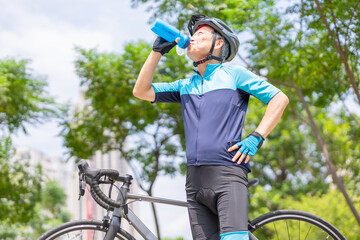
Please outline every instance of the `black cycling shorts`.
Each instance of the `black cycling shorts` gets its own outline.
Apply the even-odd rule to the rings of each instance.
[[[206,239],[211,240],[216,239],[220,239],[220,234],[239,231],[248,231],[248,176],[248,171],[238,166],[225,166],[204,165],[200,166],[188,166],[186,180],[186,189],[188,205],[188,210],[190,221],[193,239],[200,240]]]

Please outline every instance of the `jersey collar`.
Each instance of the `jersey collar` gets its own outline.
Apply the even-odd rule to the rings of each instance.
[[[203,78],[206,78],[210,76],[214,73],[217,68],[221,66],[221,63],[218,63],[214,64],[208,64],[205,71]],[[193,69],[193,71],[201,77],[201,76],[197,70]]]

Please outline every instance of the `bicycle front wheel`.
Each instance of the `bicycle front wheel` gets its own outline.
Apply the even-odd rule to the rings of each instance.
[[[63,224],[50,230],[40,237],[39,240],[63,240],[67,239],[76,240],[83,240],[87,239],[98,240],[103,240],[107,230],[103,225],[101,221],[91,220],[78,220]],[[126,240],[135,240],[135,238],[125,231],[120,229],[115,239]]]
[[[250,222],[249,230],[259,239],[272,239],[276,240],[293,239],[306,239],[310,240],[315,239],[338,240],[347,240],[334,226],[317,216],[306,212],[295,210],[280,210],[267,213],[255,219]]]

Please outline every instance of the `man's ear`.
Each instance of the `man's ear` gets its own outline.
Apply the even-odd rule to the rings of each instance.
[[[215,44],[214,49],[222,49],[220,48],[224,45],[224,41],[221,39],[217,39]]]

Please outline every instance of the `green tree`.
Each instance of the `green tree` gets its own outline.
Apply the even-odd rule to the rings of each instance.
[[[52,228],[70,220],[70,215],[65,209],[66,195],[63,189],[59,186],[57,182],[48,179],[45,183],[43,180],[43,186],[38,196],[41,200],[36,202],[36,206],[34,208],[34,213],[30,220],[25,222],[21,222],[11,223],[3,222],[0,228],[0,239],[14,239],[18,238],[31,239],[37,239],[46,231]]]
[[[141,189],[151,196],[153,192],[153,187],[158,175],[163,174],[173,175],[184,166],[183,155],[184,138],[180,104],[153,104],[135,98],[132,94],[133,87],[142,66],[151,49],[149,45],[141,41],[137,43],[130,43],[125,46],[123,54],[99,53],[96,49],[86,50],[79,48],[75,49],[79,55],[76,62],[76,71],[81,80],[81,86],[85,88],[85,105],[83,109],[79,109],[63,121],[63,130],[61,134],[64,138],[64,144],[69,151],[69,155],[79,158],[88,159],[98,150],[105,152],[116,149],[120,151],[122,157],[130,164]],[[168,53],[160,64],[154,76],[154,82],[171,81],[182,78],[191,70],[184,57],[180,57],[173,53]],[[155,207],[153,203],[152,205],[158,237],[160,238],[160,230]]]
[[[335,50],[329,51],[333,46],[329,44],[329,40],[322,31],[313,31],[312,24],[308,19],[313,17],[305,14],[300,10],[294,10],[296,6],[288,8],[284,13],[277,9],[275,5],[270,12],[265,8],[262,16],[248,24],[255,37],[250,41],[249,56],[253,68],[257,69],[258,73],[266,71],[266,77],[274,83],[288,87],[287,92],[292,98],[301,105],[296,107],[295,113],[299,113],[303,112],[306,114],[297,114],[310,129],[316,141],[318,148],[321,152],[326,164],[328,171],[334,182],[341,191],[359,224],[360,224],[360,217],[347,191],[342,178],[338,176],[338,170],[343,169],[345,165],[339,155],[329,153],[330,148],[340,148],[344,155],[348,150],[345,146],[336,144],[330,141],[325,137],[324,130],[320,125],[321,117],[320,113],[331,109],[331,104],[349,92],[348,87],[342,83],[348,78],[344,73],[344,67],[340,58]],[[350,162],[354,158],[345,160]],[[297,19],[290,21],[291,17]],[[262,24],[265,20],[266,25]]]
[[[63,223],[70,221],[70,215],[65,209],[67,196],[66,195],[63,188],[55,181],[51,180],[47,180],[45,183],[41,193],[41,201],[37,203],[36,210],[37,213],[35,217],[32,218],[28,225],[24,226],[24,236],[29,236],[30,233],[33,239],[37,238],[45,232],[50,229]]]
[[[300,10],[303,13],[305,21],[309,22],[308,26],[317,31],[324,33],[322,37],[329,39],[339,56],[343,65],[344,72],[347,76],[347,79],[350,83],[352,89],[360,105],[360,89],[359,91],[360,77],[359,75],[360,71],[359,65],[360,59],[360,55],[358,50],[360,46],[359,35],[360,37],[360,24],[359,9],[360,1],[338,1],[340,0],[322,1],[316,0],[314,1],[306,1],[299,4]]]
[[[305,128],[313,139],[309,142],[316,143],[314,151],[321,155],[322,165],[327,167],[327,174],[331,175],[334,182],[341,191],[359,224],[360,218],[344,184],[344,179],[349,183],[349,179],[345,179],[338,175],[339,169],[343,170],[345,166],[358,166],[357,149],[349,149],[346,144],[339,145],[339,141],[330,141],[337,136],[334,131],[330,136],[325,134],[320,113],[325,111],[325,117],[334,117],[326,113],[331,111],[334,102],[342,102],[347,95],[358,96],[359,74],[359,32],[358,1],[295,1],[287,3],[287,7],[282,7],[283,1],[251,1],[233,0],[217,1],[219,0],[190,2],[183,0],[164,0],[158,1],[150,9],[153,13],[153,17],[160,16],[170,21],[177,20],[176,25],[181,28],[193,13],[201,13],[220,18],[230,23],[236,29],[240,31],[245,30],[253,37],[244,44],[247,51],[247,57],[238,55],[245,64],[259,75],[266,77],[270,82],[281,87],[293,103],[290,110],[298,124],[292,127]],[[345,124],[350,121],[359,125],[359,117],[349,112],[342,114],[340,121]],[[350,130],[343,134],[351,133],[351,139],[358,139],[358,131]],[[134,6],[141,3],[154,1],[133,0]],[[340,154],[333,154],[328,150],[336,148]],[[358,178],[355,169],[351,182]],[[352,151],[351,158],[344,158],[338,156],[349,156],[348,151]],[[335,121],[330,121],[335,127],[339,118]],[[348,80],[351,84],[351,90],[346,83]],[[286,156],[285,152],[278,156]],[[182,9],[181,14],[176,9]],[[279,131],[278,127],[274,132]],[[247,122],[252,119],[247,118]],[[291,141],[299,138],[295,137]],[[311,149],[311,145],[306,148]]]
[[[0,59],[0,130],[4,133],[12,133],[19,129],[26,133],[25,124],[35,124],[40,123],[44,120],[48,119],[54,115],[56,111],[54,100],[47,95],[45,88],[47,84],[44,77],[33,74],[29,66],[30,60],[17,60],[10,58],[8,59]]]
[[[261,149],[255,156],[251,158],[250,164],[252,169],[252,176],[259,178],[261,184],[272,191],[274,195],[279,194],[282,198],[289,195],[299,199],[302,195],[312,193],[326,192],[329,186],[326,180],[327,176],[326,169],[323,165],[320,153],[314,150],[317,144],[311,136],[311,130],[297,117],[288,110],[283,116],[276,129],[268,136]],[[266,107],[263,103],[251,97],[244,130],[244,136],[250,133],[256,128],[262,117]],[[272,210],[279,209],[274,204]]]
[[[13,151],[10,138],[2,138],[0,142],[0,200],[1,198],[0,207],[0,221],[11,224],[18,223],[27,223],[35,214],[35,204],[40,201],[41,181],[42,179],[40,166],[35,168],[30,168],[29,164],[17,161],[9,161],[12,155]]]
[[[17,161],[10,161],[14,151],[11,142],[11,135],[19,129],[26,133],[26,124],[37,124],[55,114],[54,101],[45,92],[46,83],[43,77],[36,76],[31,70],[28,65],[30,61],[24,60],[18,60],[10,59],[0,59],[0,200],[0,221],[11,224],[16,223],[26,223],[34,216],[36,203],[40,201],[40,195],[42,175],[40,166],[34,167],[30,167],[28,163]]]

